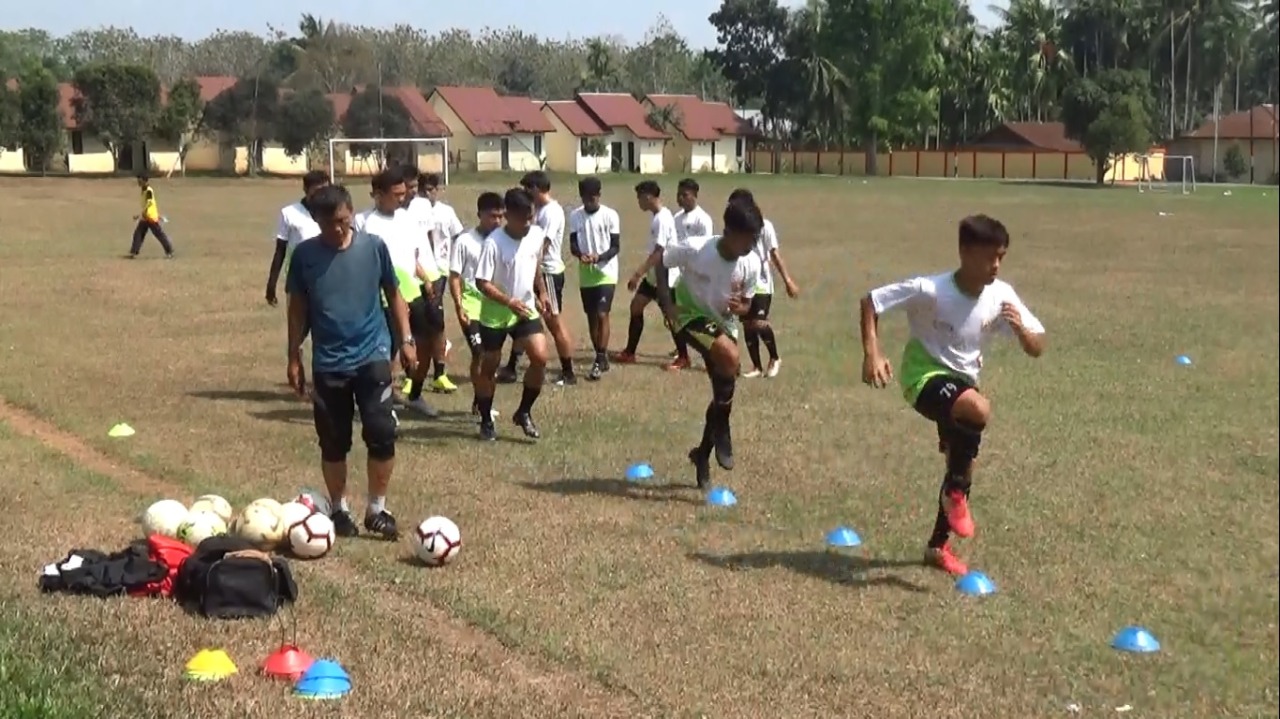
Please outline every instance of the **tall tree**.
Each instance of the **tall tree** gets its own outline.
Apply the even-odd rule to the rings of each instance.
[[[717,48],[706,51],[708,58],[715,64],[732,87],[733,97],[737,104],[744,106],[765,97],[770,71],[782,60],[784,39],[788,26],[788,12],[775,0],[723,0],[722,6],[707,19],[717,30]]]
[[[156,139],[166,141],[178,149],[178,161],[184,175],[186,171],[185,159],[192,144],[205,134],[205,105],[201,98],[200,86],[194,78],[184,78],[169,88],[166,102],[156,122],[154,133]]]
[[[352,95],[351,102],[341,124],[342,133],[348,138],[380,138],[384,137],[399,138],[412,137],[414,132],[410,115],[403,103],[393,95],[387,94],[379,87],[369,87]],[[365,143],[352,143],[349,150],[352,155],[358,157],[369,157],[379,150],[385,154],[386,147]]]
[[[1155,103],[1145,76],[1139,72],[1124,70],[1103,70],[1092,77],[1076,79],[1063,95],[1062,112],[1066,135],[1082,144],[1094,163],[1096,184],[1103,184],[1112,158],[1118,154],[1146,151],[1152,138],[1152,109]]]
[[[335,125],[334,108],[329,99],[316,88],[291,94],[281,102],[279,109],[276,137],[290,157],[298,157],[314,149],[330,134]]]
[[[278,84],[268,77],[255,76],[241,78],[231,87],[221,93],[208,103],[205,112],[205,122],[207,127],[222,134],[229,141],[250,147],[249,160],[249,170],[252,175],[259,170],[259,158],[261,147],[275,136],[280,94]]]
[[[126,146],[140,146],[152,131],[160,114],[160,84],[155,72],[146,66],[127,64],[95,63],[84,67],[76,72],[73,81],[77,94],[73,101],[76,123],[83,131],[95,136],[108,148],[114,162],[118,163],[121,149]]]
[[[18,89],[16,93],[18,126],[15,135],[16,142],[23,150],[28,169],[39,170],[42,174],[48,171],[57,152],[61,149],[64,133],[64,122],[59,109],[59,95],[56,76],[42,64],[31,63],[18,77]]]

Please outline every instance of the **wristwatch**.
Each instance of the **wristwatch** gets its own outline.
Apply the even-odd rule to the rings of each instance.
[[[402,346],[416,347],[416,342],[415,338],[409,337],[402,341]]]

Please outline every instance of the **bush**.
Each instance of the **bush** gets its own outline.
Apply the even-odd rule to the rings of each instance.
[[[1222,159],[1223,163],[1223,168],[1227,179],[1232,180],[1237,180],[1245,176],[1248,171],[1248,164],[1239,146],[1232,143],[1227,149]]]

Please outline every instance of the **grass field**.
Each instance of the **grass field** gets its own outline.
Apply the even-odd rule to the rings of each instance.
[[[237,504],[321,485],[310,411],[284,389],[284,312],[262,301],[276,210],[299,193],[294,182],[195,180],[157,184],[180,259],[165,263],[152,239],[140,261],[124,262],[137,196],[130,181],[6,180],[0,260],[0,448],[7,502],[0,571],[0,716],[11,717],[804,717],[1018,717],[1110,714],[1125,704],[1139,717],[1275,717],[1280,694],[1278,657],[1280,273],[1276,190],[1204,189],[1192,196],[994,184],[752,177],[749,182],[776,225],[803,297],[773,304],[785,366],[777,380],[742,380],[735,405],[736,472],[716,476],[738,492],[738,508],[707,508],[693,488],[684,453],[697,438],[708,393],[705,376],[657,369],[670,343],[653,313],[641,348],[651,364],[617,368],[600,383],[547,391],[537,410],[543,441],[477,444],[467,415],[471,388],[436,400],[442,419],[405,422],[390,505],[405,525],[439,512],[458,521],[466,544],[456,565],[432,572],[403,562],[408,547],[348,539],[322,561],[298,564],[300,644],[313,654],[339,658],[354,677],[355,693],[333,707],[302,703],[254,672],[280,634],[265,623],[207,623],[165,602],[39,596],[36,571],[74,547],[120,548],[137,533],[130,519],[152,499],[219,492]],[[947,577],[918,564],[942,467],[932,429],[891,392],[860,385],[856,301],[871,285],[953,264],[956,220],[978,210],[1004,219],[1015,236],[1003,273],[1049,328],[1049,352],[1034,362],[1009,345],[991,349],[983,382],[995,405],[972,496],[979,534],[959,551],[998,583],[1001,593],[978,601],[958,595]],[[181,663],[203,646],[224,646],[242,670],[224,685],[184,686]],[[607,181],[604,200],[623,214],[625,265],[639,261],[647,227],[625,179]],[[1159,656],[1125,656],[1108,648],[1112,633],[1130,622],[1149,626],[1165,645]],[[626,490],[620,479],[627,464],[643,459],[679,488]],[[857,527],[866,542],[862,554],[829,554],[822,535],[840,523]],[[447,195],[465,221],[481,186],[464,178]],[[500,432],[510,439],[517,388],[499,386]],[[733,178],[706,180],[703,203],[717,216]],[[587,346],[575,291],[566,300],[580,348]],[[123,420],[139,431],[133,439],[107,440],[106,429]],[[625,296],[614,311],[614,342],[625,340]],[[905,322],[886,320],[887,343],[900,348]]]

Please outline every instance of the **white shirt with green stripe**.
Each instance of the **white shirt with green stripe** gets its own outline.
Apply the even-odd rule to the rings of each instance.
[[[452,247],[454,239],[466,230],[452,206],[438,200],[431,209],[436,236],[435,253],[436,265],[440,272],[446,275],[450,272],[451,266]]]
[[[545,239],[543,231],[535,225],[531,225],[524,237],[518,240],[511,237],[504,228],[498,228],[485,239],[475,273],[475,281],[488,281],[506,296],[521,302],[533,311],[532,319],[537,317],[535,283],[540,267],[543,243]],[[514,327],[523,319],[505,306],[489,299],[486,295],[482,300],[479,316],[482,325],[496,329]]]
[[[380,238],[387,246],[398,281],[400,293],[406,302],[411,302],[421,296],[421,285],[417,277],[417,270],[420,259],[430,261],[431,256],[429,243],[426,237],[421,235],[417,221],[404,209],[398,209],[390,215],[381,213],[374,209],[369,209],[356,215],[352,224],[355,231]]]
[[[751,253],[733,260],[725,259],[718,248],[722,236],[691,237],[682,242],[673,243],[664,249],[663,262],[667,268],[681,270],[680,280],[674,286],[673,295],[679,322],[682,327],[699,318],[717,322],[727,334],[736,339],[738,335],[738,318],[728,311],[730,300],[735,297],[752,298],[760,281],[761,266],[757,255]]]
[[[321,233],[319,227],[300,200],[284,207],[280,211],[275,238],[279,241],[286,241],[286,253],[283,267],[287,268],[292,254],[297,245],[303,241],[316,237]]]
[[[474,228],[456,237],[453,243],[450,267],[451,273],[459,275],[462,282],[462,308],[468,319],[479,321],[483,297],[476,285],[476,274],[486,238]]]
[[[898,372],[900,384],[908,401],[913,403],[926,382],[936,376],[955,375],[977,387],[983,362],[982,346],[994,333],[1014,337],[1011,326],[1001,317],[1002,304],[1009,303],[1018,310],[1024,329],[1033,334],[1044,334],[1045,327],[1023,302],[1010,284],[998,279],[986,286],[978,296],[967,295],[955,284],[954,271],[930,276],[918,277],[877,288],[869,294],[877,316],[894,309],[906,309],[910,334]]]
[[[621,235],[620,220],[617,212],[608,206],[600,205],[595,213],[588,213],[580,206],[571,212],[568,224],[570,233],[575,235],[578,248],[583,255],[602,255],[610,249],[613,235]],[[580,270],[580,286],[586,288],[617,284],[619,269],[617,255],[606,262],[595,265],[583,265]]]

